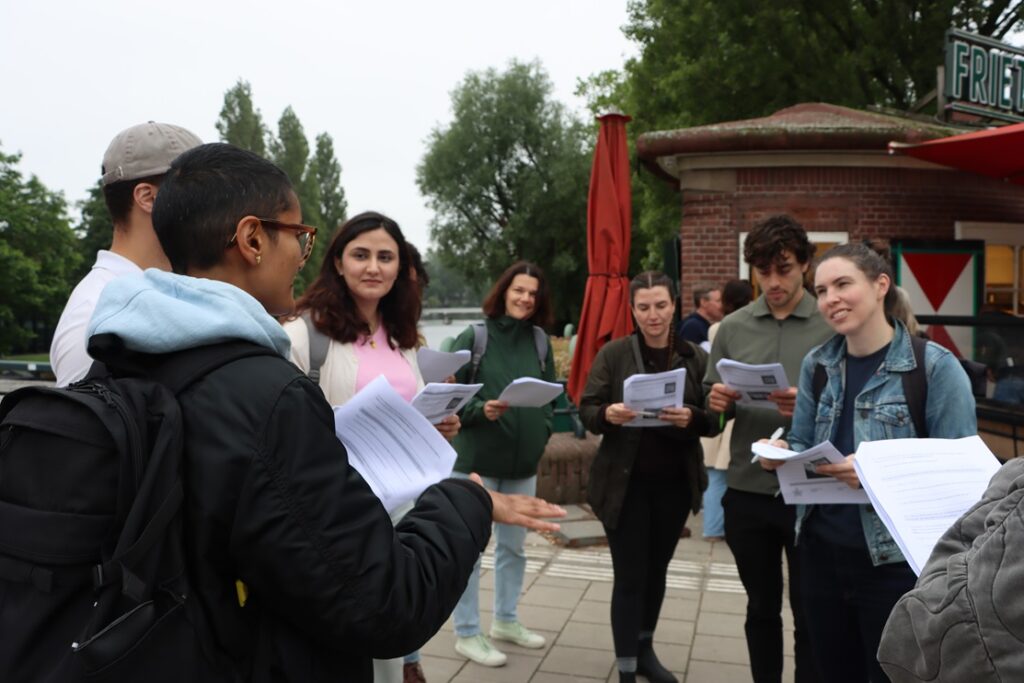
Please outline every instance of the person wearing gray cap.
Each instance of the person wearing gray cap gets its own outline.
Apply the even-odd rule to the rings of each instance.
[[[140,273],[151,266],[169,272],[170,266],[153,229],[151,214],[160,183],[175,157],[203,143],[196,135],[179,126],[151,121],[122,130],[110,143],[103,158],[101,178],[104,198],[113,222],[112,244],[109,250],[100,250],[90,272],[76,285],[60,317],[50,348],[50,359],[58,386],[64,386],[85,377],[93,362],[86,350],[86,329],[100,294],[107,283],[120,276]]]

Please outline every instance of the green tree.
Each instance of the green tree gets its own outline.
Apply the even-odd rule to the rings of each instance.
[[[853,107],[881,105],[905,110],[936,86],[936,67],[943,62],[944,31],[953,26],[1002,39],[1020,24],[1023,2],[1016,0],[785,0],[769,3],[750,0],[631,0],[625,34],[639,46],[639,55],[627,61],[622,72],[601,72],[581,83],[580,91],[596,109],[613,102],[633,116],[632,134],[762,116],[799,102],[822,101]],[[636,238],[647,244],[649,266],[660,260],[661,243],[679,228],[679,196],[661,180],[643,172],[636,179],[634,196]]]
[[[480,305],[486,290],[479,287],[473,287],[459,271],[446,266],[436,253],[432,250],[427,252],[424,259],[424,266],[428,274],[430,282],[424,293],[424,308],[459,307],[474,307]]]
[[[269,131],[263,120],[260,110],[253,107],[251,85],[246,81],[239,79],[237,83],[225,93],[224,102],[218,119],[215,125],[222,141],[253,152],[263,157],[267,157],[267,142]]]
[[[555,310],[558,321],[577,320],[582,301],[586,275],[586,202],[592,137],[589,130],[552,98],[552,84],[540,64],[512,62],[502,73],[494,69],[469,73],[452,93],[453,120],[447,125],[435,128],[429,136],[426,153],[417,169],[417,183],[435,214],[430,226],[440,263],[462,274],[475,288],[486,288],[501,271],[517,259],[530,259],[545,269],[555,296]]]
[[[81,259],[76,238],[69,224],[66,201],[61,193],[49,191],[35,175],[25,179],[17,167],[21,155],[7,155],[0,152],[0,289],[4,294],[0,302],[0,354],[40,350],[48,341],[74,283],[74,275]]]
[[[74,230],[78,239],[78,250],[81,256],[79,267],[74,274],[75,283],[86,275],[91,268],[95,258],[96,252],[102,249],[109,249],[112,241],[112,222],[104,198],[102,190],[102,184],[99,180],[90,190],[87,198],[76,203],[80,213],[80,218]]]
[[[335,155],[333,140],[329,133],[322,133],[316,136],[316,147],[312,163],[312,168],[319,191],[320,205],[320,213],[325,236],[332,234],[335,229],[347,219],[347,202],[341,182],[341,166]]]

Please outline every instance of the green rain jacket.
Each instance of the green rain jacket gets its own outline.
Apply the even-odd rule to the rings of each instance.
[[[515,379],[527,376],[554,382],[555,374],[553,355],[549,339],[545,371],[541,371],[531,322],[504,316],[486,320],[488,341],[475,381],[484,385],[461,411],[462,428],[452,443],[458,455],[454,471],[498,478],[519,479],[534,476],[552,430],[553,405],[537,408],[510,408],[498,420],[490,421],[483,414],[485,401],[497,399],[506,386]],[[456,339],[452,350],[473,349],[474,330],[469,327]],[[467,364],[456,373],[456,381],[469,384],[472,364]]]

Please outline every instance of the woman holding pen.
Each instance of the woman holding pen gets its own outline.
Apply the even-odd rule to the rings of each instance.
[[[697,512],[707,483],[699,437],[717,431],[705,411],[702,384],[708,355],[698,346],[675,337],[673,328],[674,300],[672,280],[660,272],[644,272],[630,282],[630,304],[639,331],[630,336],[608,342],[596,355],[580,404],[580,416],[589,431],[604,435],[589,476],[588,500],[605,527],[614,566],[611,621],[620,682],[634,682],[638,673],[654,683],[670,683],[678,680],[659,661],[651,646],[664,596],[667,569],[689,511]],[[639,414],[623,405],[624,380],[635,374],[663,372],[677,369],[686,369],[682,407],[662,409],[656,416],[664,426],[652,428],[624,427]]]
[[[550,341],[543,328],[551,324],[551,308],[547,283],[540,267],[522,260],[504,270],[484,300],[485,323],[467,328],[455,341],[452,350],[473,350],[473,360],[456,373],[456,382],[484,384],[481,389],[462,410],[462,430],[452,443],[458,454],[452,477],[464,477],[478,472],[488,489],[505,493],[534,495],[537,467],[551,433],[552,405],[541,408],[512,407],[497,398],[509,383],[522,376],[554,381],[555,371]],[[525,628],[517,619],[517,606],[526,568],[525,528],[500,524],[496,525],[494,618],[489,637],[533,649],[544,648],[546,638]],[[479,612],[479,565],[478,561],[463,595],[453,613],[457,652],[482,666],[497,667],[506,664],[507,657],[482,633]]]
[[[828,439],[846,456],[846,463],[817,466],[816,471],[860,488],[853,455],[861,441],[914,437],[959,438],[976,434],[975,407],[968,378],[955,356],[933,342],[913,342],[903,323],[891,316],[896,293],[888,260],[861,243],[837,246],[823,255],[816,269],[814,290],[819,310],[836,335],[806,356],[802,365],[794,417],[787,441],[773,442],[799,452]],[[882,629],[897,599],[915,585],[916,577],[871,505],[813,505],[798,510],[797,521],[802,596],[814,658],[821,680],[840,682],[888,681],[876,659]],[[909,407],[905,379],[922,361],[927,405]],[[920,434],[911,416],[920,408],[927,434]],[[779,463],[760,459],[763,468],[776,469]]]

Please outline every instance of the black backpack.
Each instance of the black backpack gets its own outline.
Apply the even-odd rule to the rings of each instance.
[[[95,364],[86,379],[65,388],[29,387],[14,391],[0,402],[0,679],[7,681],[198,681],[230,678],[224,653],[219,653],[198,603],[190,597],[182,538],[182,418],[176,395],[210,371],[238,359],[272,352],[254,344],[230,343],[197,348],[162,357],[159,366],[140,371]],[[117,347],[118,338],[103,334],[90,342],[90,354],[106,341]]]

